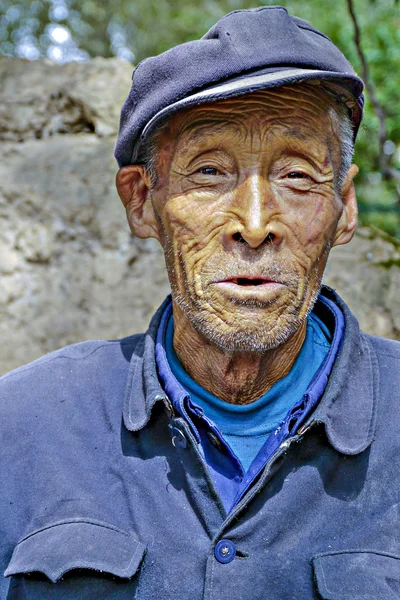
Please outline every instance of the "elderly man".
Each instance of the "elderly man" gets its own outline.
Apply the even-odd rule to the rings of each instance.
[[[229,13],[202,38],[142,62],[135,70],[132,89],[123,108],[116,154],[120,167],[116,183],[134,235],[156,238],[163,247],[172,293],[153,318],[147,333],[111,342],[88,342],[63,349],[4,377],[0,385],[2,416],[1,557],[3,568],[1,599],[159,599],[306,600],[390,600],[400,597],[400,573],[398,456],[399,344],[362,334],[348,308],[332,290],[319,287],[330,248],[350,241],[356,226],[357,211],[353,180],[358,168],[351,165],[353,144],[362,115],[362,84],[345,58],[326,36],[278,6]]]

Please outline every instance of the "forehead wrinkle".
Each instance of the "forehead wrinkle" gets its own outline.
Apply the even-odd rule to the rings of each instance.
[[[211,144],[215,141],[219,144],[221,139],[226,139],[229,134],[229,139],[233,142],[240,140],[246,137],[247,133],[246,123],[242,115],[238,115],[239,119],[233,118],[231,114],[229,121],[218,113],[218,115],[206,117],[189,121],[181,130],[177,140],[178,144],[183,140],[186,144],[192,142],[197,142],[201,143],[203,140]]]
[[[302,123],[304,126],[305,121],[313,123],[313,130],[316,122],[325,123],[329,115],[328,110],[328,106],[324,107],[312,102],[304,101],[289,104],[281,99],[281,101],[277,101],[271,109],[269,113],[287,122],[296,118],[298,124],[298,119],[301,118]]]
[[[298,110],[308,112],[313,115],[324,113],[326,109],[332,106],[332,99],[325,90],[310,84],[301,84],[294,86],[283,86],[276,89],[255,91],[244,95],[186,109],[171,119],[177,118],[180,133],[188,127],[195,124],[192,120],[221,122],[222,116],[229,115],[227,122],[236,116],[240,119],[257,112],[268,113],[272,115],[283,108],[286,114],[291,113],[297,114]]]
[[[282,87],[277,90],[272,90],[255,92],[251,95],[258,95],[264,107],[269,109],[271,115],[278,113],[279,117],[283,109],[285,113],[285,120],[287,120],[292,116],[296,118],[301,114],[301,119],[309,119],[314,121],[313,128],[315,127],[315,119],[322,117],[325,122],[329,119],[329,110],[333,104],[332,99],[325,90],[304,83],[302,86]]]
[[[321,87],[309,84],[297,84],[299,85],[283,86],[276,89],[262,90],[253,93],[248,96],[260,96],[260,98],[270,99],[273,104],[279,104],[285,101],[301,100],[314,106],[319,107],[323,105],[326,107],[331,106],[333,102],[331,96]]]
[[[280,133],[285,140],[312,141],[313,145],[322,142],[326,149],[318,148],[316,154],[320,157],[327,154],[332,165],[332,148],[328,148],[329,134],[328,135],[330,117],[329,110],[332,106],[332,100],[325,91],[314,87],[304,85],[302,86],[282,87],[277,90],[263,90],[246,95],[188,109],[173,117],[174,121],[171,132],[175,130],[176,150],[184,135],[184,143],[207,141],[211,145],[215,142],[221,149],[221,141],[228,139],[230,143],[246,140],[251,136],[251,146],[257,142],[257,147],[250,151],[257,151],[258,146],[268,143],[268,138],[271,133]]]

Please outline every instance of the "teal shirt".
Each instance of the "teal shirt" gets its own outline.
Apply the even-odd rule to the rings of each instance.
[[[329,331],[319,318],[312,313],[308,318],[306,336],[300,352],[290,372],[269,389],[267,393],[250,404],[243,405],[231,404],[222,400],[210,393],[194,381],[183,368],[173,348],[173,317],[171,313],[166,332],[166,355],[173,374],[180,384],[189,394],[192,402],[202,408],[205,415],[215,423],[246,471],[272,431],[282,422],[289,411],[305,392],[314,375],[323,362],[330,348],[331,337]]]

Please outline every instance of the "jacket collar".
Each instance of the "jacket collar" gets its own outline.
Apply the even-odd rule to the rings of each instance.
[[[376,407],[378,387],[378,368],[375,354],[365,335],[360,331],[358,322],[342,299],[330,288],[323,286],[321,293],[339,306],[344,316],[345,328],[342,346],[336,359],[324,393],[317,407],[307,423],[300,429],[304,431],[316,423],[324,424],[328,439],[334,448],[342,453],[351,455],[360,453],[370,445],[374,437],[376,422]],[[171,300],[169,296],[152,318],[148,331],[140,337],[131,359],[125,396],[123,414],[125,426],[132,431],[137,431],[144,427],[150,419],[153,406],[159,401],[163,401],[167,408],[170,404],[158,378],[155,357],[155,346],[158,328],[164,311]]]
[[[172,299],[168,295],[151,320],[149,327],[146,333],[140,336],[139,342],[135,348],[130,363],[124,401],[123,413],[124,423],[127,429],[133,431],[137,431],[144,427],[150,419],[153,406],[159,401],[161,401],[168,405],[168,400],[158,378],[155,356],[155,346],[158,328],[165,309]]]
[[[310,427],[315,423],[324,423],[328,439],[334,448],[343,454],[354,455],[364,451],[372,442],[375,434],[378,390],[378,365],[374,350],[365,335],[360,331],[358,322],[342,299],[329,287],[323,286],[321,293],[338,305],[344,316],[345,326],[342,346],[337,356],[324,393],[316,409],[303,429]]]

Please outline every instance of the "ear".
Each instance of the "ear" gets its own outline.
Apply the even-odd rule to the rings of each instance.
[[[149,173],[143,165],[128,165],[120,169],[116,176],[116,185],[118,193],[125,207],[128,221],[132,231],[138,238],[146,238],[153,237],[160,241],[153,208],[151,200],[151,190]]]
[[[333,246],[347,244],[352,238],[357,226],[358,209],[355,189],[353,180],[359,169],[356,165],[352,165],[349,170],[342,188],[341,197],[343,208],[337,227],[333,242]]]

